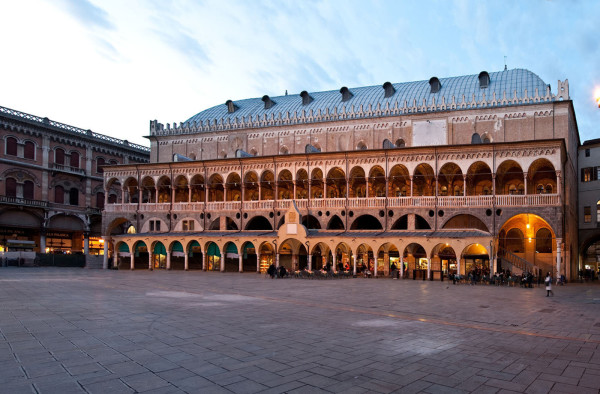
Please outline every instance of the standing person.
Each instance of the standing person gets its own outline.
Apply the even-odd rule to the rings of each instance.
[[[271,278],[272,280],[275,277],[276,273],[276,268],[274,264],[272,263],[269,267],[267,271]]]
[[[546,296],[548,297],[551,295],[553,296],[554,294],[552,290],[552,278],[550,272],[548,272],[546,278],[545,277],[545,282],[547,294]]]

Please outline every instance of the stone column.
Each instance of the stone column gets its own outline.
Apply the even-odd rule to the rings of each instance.
[[[84,232],[84,255],[88,255],[89,253],[89,234],[88,232]],[[106,242],[105,243],[106,245]]]
[[[130,270],[134,270],[135,266],[135,253],[132,252],[130,255]]]
[[[40,253],[46,253],[46,237],[45,232],[41,232],[40,235]]]
[[[528,173],[526,172],[523,173],[524,177],[524,189],[525,187],[524,193],[525,195],[529,194],[528,191]],[[535,195],[535,192],[534,193]]]
[[[258,184],[258,199],[256,200],[260,201],[262,198],[262,189],[260,181]]]
[[[310,254],[307,255],[308,266],[308,270],[311,271],[312,271],[312,255]]]
[[[324,178],[323,181],[323,198],[327,198],[327,189],[326,178]]]
[[[496,173],[492,174],[492,195],[495,196],[496,194]]]
[[[556,250],[556,264],[557,278],[560,276],[561,272],[561,247],[562,239],[558,238],[556,238],[557,249]]]
[[[277,269],[279,266],[279,253],[276,253],[275,256],[275,265]]]
[[[224,272],[225,270],[225,261],[226,255],[225,250],[222,256],[221,255],[220,264],[220,272]]]
[[[350,255],[350,259],[352,260],[353,264],[353,275],[356,276],[357,270],[356,256],[351,252]]]
[[[292,199],[295,200],[297,199],[296,192],[296,182],[294,179],[293,184],[293,195]]]
[[[403,279],[404,275],[404,268],[403,253],[401,253],[400,256],[400,278]]]
[[[561,171],[556,171],[557,182],[556,189],[556,193],[560,196],[562,190],[561,187],[562,182],[561,179]],[[561,200],[562,202],[562,198],[560,198]]]
[[[431,258],[428,258],[427,261],[427,279],[428,281],[431,277]]]
[[[188,261],[189,257],[189,253],[186,251],[184,254],[184,270],[187,271],[188,271],[189,267],[189,263]]]
[[[239,271],[240,273],[243,272],[243,254],[239,254],[238,258],[239,260]]]
[[[142,204],[143,202],[143,189],[142,187],[138,185],[138,204]]]
[[[256,271],[258,273],[260,273],[260,253],[257,252],[256,255],[257,256]]]
[[[149,249],[149,259],[148,268],[149,270],[153,270],[152,260],[153,256],[152,252]]]
[[[191,185],[188,185],[188,203],[191,202],[192,194],[192,189]]]
[[[207,270],[207,261],[208,257],[206,251],[203,251],[202,254],[202,270],[205,271]]]
[[[159,189],[157,185],[155,188],[155,197],[154,201],[148,201],[154,203],[158,203],[159,199]]]
[[[167,251],[166,260],[166,269],[169,270],[171,269],[171,252],[169,251]]]
[[[463,174],[463,196],[466,197],[467,195],[467,175],[465,174]]]
[[[410,176],[410,196],[413,197],[413,176]]]
[[[104,202],[105,208],[108,204],[109,196],[109,192],[110,190],[108,189],[106,189],[104,190],[105,194],[104,198]]]
[[[333,271],[338,271],[337,267],[337,263],[335,251],[334,252],[333,254],[332,252],[332,263]]]
[[[108,239],[104,238],[103,253],[103,269],[107,269],[108,267]]]
[[[111,269],[112,268],[114,268],[116,266],[118,266],[118,251],[116,245],[116,241],[113,245],[113,261]]]

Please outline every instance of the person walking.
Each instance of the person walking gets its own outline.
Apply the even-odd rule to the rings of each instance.
[[[552,278],[550,272],[548,272],[546,277],[545,280],[546,289],[547,293],[546,297],[549,297],[550,295],[554,296],[554,294],[552,290]]]

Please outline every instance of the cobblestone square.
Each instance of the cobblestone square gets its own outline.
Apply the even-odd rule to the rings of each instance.
[[[554,287],[555,297],[546,297],[543,287],[533,288],[456,285],[446,282],[358,278],[329,280],[271,279],[255,274],[167,271],[109,271],[60,268],[1,268],[0,273],[0,391],[10,393],[198,393],[409,392],[560,392],[597,393],[600,388],[600,284],[572,284]]]

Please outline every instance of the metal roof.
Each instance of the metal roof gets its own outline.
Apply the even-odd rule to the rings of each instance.
[[[529,99],[533,101],[550,101],[554,99],[549,90],[549,86],[537,74],[525,69],[513,69],[489,73],[489,85],[484,88],[480,87],[478,74],[444,78],[438,78],[441,83],[441,89],[436,93],[431,93],[429,80],[391,84],[396,91],[389,97],[385,98],[385,89],[380,85],[374,86],[349,88],[353,95],[349,100],[342,102],[342,95],[339,90],[309,93],[313,100],[305,106],[299,94],[270,97],[275,104],[266,110],[262,98],[253,98],[233,101],[237,109],[233,112],[228,112],[228,106],[224,103],[202,111],[183,122],[183,128],[194,128],[196,124],[202,127],[196,131],[207,131],[213,125],[224,125],[245,123],[247,128],[255,126],[247,123],[272,119],[284,119],[292,117],[302,117],[307,119],[293,123],[312,123],[317,119],[309,119],[311,112],[315,117],[327,114],[335,114],[353,112],[363,113],[365,118],[374,115],[370,112],[387,108],[433,107],[427,110],[435,110],[444,102],[444,110],[463,109],[457,104],[465,102],[470,109],[474,103],[498,101],[495,105],[509,105],[522,104],[523,99]],[[458,106],[451,108],[453,101]]]

